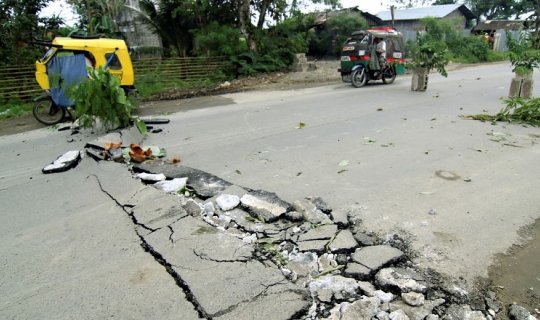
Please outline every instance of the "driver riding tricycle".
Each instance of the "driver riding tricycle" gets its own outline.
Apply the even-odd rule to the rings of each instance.
[[[33,44],[46,46],[48,50],[42,58],[36,62],[36,80],[41,88],[45,91],[45,94],[35,99],[33,113],[36,119],[43,124],[50,125],[62,122],[67,112],[69,115],[69,108],[74,106],[69,96],[69,89],[88,78],[88,68],[104,67],[112,75],[118,78],[122,87],[127,94],[134,90],[134,73],[132,63],[127,46],[123,40],[98,37],[73,37],[56,37],[50,42],[37,41]]]
[[[397,74],[403,74],[405,70],[404,65],[404,44],[402,34],[390,27],[376,27],[371,29],[353,32],[342,47],[341,58],[341,68],[337,70],[341,73],[342,81],[352,83],[353,86],[358,88],[364,86],[368,81],[375,80],[382,80],[383,83],[388,84],[393,83]]]

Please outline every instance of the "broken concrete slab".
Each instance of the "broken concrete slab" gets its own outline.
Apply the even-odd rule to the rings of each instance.
[[[313,224],[334,224],[327,215],[317,208],[317,206],[307,199],[300,200],[294,201],[292,205],[295,210],[303,215],[304,219],[305,220]]]
[[[170,265],[177,275],[178,279],[193,297],[194,302],[205,316],[214,318],[224,316],[249,302],[260,303],[257,299],[266,293],[271,287],[280,288],[287,288],[289,284],[279,270],[252,259],[254,247],[244,244],[242,240],[209,226],[197,219],[191,217],[187,217],[169,226],[171,230],[164,228],[144,237],[150,247],[159,254]]]
[[[481,311],[473,311],[469,305],[463,305],[453,304],[448,307],[445,315],[441,318],[444,320],[459,320],[463,319],[472,320],[486,320],[486,318]]]
[[[263,233],[265,229],[265,224],[255,219],[248,213],[240,209],[234,209],[226,212],[226,214],[232,218],[232,221],[236,223],[243,230],[253,233]]]
[[[328,244],[328,240],[314,240],[310,241],[303,241],[298,243],[298,249],[300,252],[304,252],[313,251],[317,253],[321,253],[325,251],[326,251],[326,245]]]
[[[341,317],[338,319],[345,320],[370,319],[377,315],[380,310],[379,306],[381,302],[377,297],[367,297],[363,296],[358,300],[350,304],[348,304],[342,308]]]
[[[237,196],[240,198],[244,196],[244,195],[248,193],[249,192],[245,189],[236,185],[232,185],[223,190],[222,194],[233,195]]]
[[[354,239],[360,244],[364,246],[370,246],[374,245],[374,237],[373,237],[361,232],[354,232],[353,235]]]
[[[285,267],[291,271],[296,275],[296,279],[300,279],[305,278],[309,276],[314,276],[319,273],[318,268],[318,255],[312,252],[307,252],[303,253],[297,253],[289,254],[288,259],[287,265]]]
[[[425,301],[425,303],[421,306],[414,307],[409,305],[402,301],[398,300],[390,303],[390,310],[392,311],[399,310],[403,310],[411,320],[421,320],[425,319],[428,315],[432,313],[433,309],[443,304],[446,301],[443,299],[437,299],[435,300],[431,300]]]
[[[159,174],[151,174],[143,172],[141,173],[137,173],[135,176],[143,181],[148,182],[155,182],[162,181],[166,180],[166,179],[165,175],[161,173]]]
[[[75,167],[79,162],[81,158],[79,150],[73,150],[65,153],[61,155],[54,161],[50,164],[46,166],[42,169],[42,173],[46,174],[53,173],[63,172]]]
[[[164,192],[168,193],[172,193],[176,194],[177,193],[186,187],[188,179],[186,178],[175,178],[171,180],[169,180],[159,181],[153,184],[152,186]]]
[[[375,277],[377,284],[383,288],[392,288],[401,290],[403,292],[414,292],[425,293],[427,290],[427,286],[420,280],[415,280],[415,271],[399,268],[384,268],[377,273]]]
[[[374,271],[376,271],[386,265],[396,261],[403,257],[403,252],[393,247],[386,245],[379,245],[375,246],[372,246],[360,248],[355,251],[351,256],[354,261],[363,265],[369,268]]]
[[[165,227],[189,215],[180,205],[178,201],[174,196],[161,193],[157,194],[146,192],[143,194],[137,195],[139,204],[133,208],[131,212],[138,223],[141,224],[150,229],[155,230]]]
[[[133,169],[138,172],[159,173],[163,173],[168,179],[188,177],[188,186],[192,188],[198,196],[204,199],[210,198],[220,194],[233,184],[218,177],[200,170],[179,165],[169,163],[159,160],[152,161],[146,161],[142,163],[134,165]]]
[[[330,252],[338,253],[347,252],[352,250],[359,246],[356,240],[355,240],[351,231],[347,229],[339,231],[339,232],[334,239],[329,245]]]
[[[309,230],[305,233],[299,235],[297,241],[299,242],[303,241],[322,240],[329,240],[334,237],[334,236],[338,230],[337,226],[333,224],[329,225],[323,225]]]
[[[411,306],[419,306],[423,305],[425,301],[425,297],[422,293],[412,292],[401,293],[402,300],[406,303]]]
[[[331,218],[335,224],[337,224],[339,227],[344,228],[348,226],[349,225],[348,216],[347,212],[343,210],[334,210],[330,212],[330,214]]]
[[[536,316],[535,318],[527,309],[514,303],[509,306],[508,314],[511,320],[536,320]]]
[[[312,198],[314,197],[312,197],[305,198],[317,207],[316,208],[326,214],[330,214],[332,211],[331,207],[321,198],[319,197]]]
[[[219,316],[213,319],[226,320],[250,319],[255,320],[280,319],[296,319],[308,309],[310,305],[305,291],[294,285],[290,284],[277,287],[270,287],[262,294],[249,301],[240,304],[230,312],[222,316]]]
[[[394,311],[389,314],[389,319],[392,320],[410,320],[410,319],[403,310],[399,309]]]
[[[310,292],[312,297],[319,297],[320,294],[324,295],[328,289],[331,294],[329,298],[333,297],[337,301],[342,301],[350,299],[355,299],[359,297],[357,292],[358,288],[358,284],[356,280],[337,275],[327,276],[311,281],[308,286]],[[319,300],[325,301],[327,297]]]
[[[348,263],[344,272],[345,275],[361,280],[365,280],[369,279],[372,272],[372,270],[358,263]]]
[[[204,211],[204,207],[196,201],[192,199],[187,199],[182,204],[182,206],[186,212],[190,215],[194,217],[200,217]]]
[[[277,220],[283,214],[290,210],[290,205],[281,199],[274,193],[263,191],[252,191],[243,196],[240,201],[243,207],[251,214],[255,217],[264,222],[272,222]]]

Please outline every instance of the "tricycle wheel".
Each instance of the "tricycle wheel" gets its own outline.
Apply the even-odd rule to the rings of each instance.
[[[390,84],[394,82],[396,78],[396,74],[395,69],[393,66],[387,66],[382,72],[382,80],[384,84]]]
[[[353,86],[357,88],[363,87],[363,86],[367,83],[368,77],[366,73],[365,68],[359,68],[355,70],[354,70],[351,75],[351,81]]]
[[[35,101],[33,108],[33,114],[36,119],[40,122],[46,125],[51,125],[56,124],[60,122],[64,119],[65,113],[65,109],[60,107],[56,106],[49,97]]]

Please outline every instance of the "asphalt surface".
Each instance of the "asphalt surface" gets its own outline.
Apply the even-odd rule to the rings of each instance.
[[[310,195],[323,197],[333,208],[357,211],[368,228],[386,234],[397,232],[409,234],[414,248],[420,253],[417,262],[471,282],[478,276],[485,276],[495,254],[506,251],[511,245],[520,241],[519,228],[533,223],[540,215],[540,200],[534,191],[540,187],[540,168],[536,165],[540,149],[538,143],[539,128],[503,123],[495,125],[459,118],[467,114],[497,113],[503,106],[501,99],[507,96],[512,75],[509,64],[492,64],[452,71],[447,78],[432,74],[427,92],[410,92],[410,77],[399,77],[393,85],[374,84],[358,89],[345,84],[288,91],[264,91],[226,95],[222,98],[233,99],[234,104],[177,113],[167,117],[172,120],[163,133],[151,135],[146,141],[149,145],[159,145],[182,158],[183,164],[207,171],[239,185],[273,191],[289,202]],[[534,92],[540,90],[537,79]],[[299,123],[306,124],[301,130]]]
[[[495,64],[454,71],[446,79],[432,74],[427,92],[410,92],[410,76],[399,77],[393,85],[372,84],[358,90],[340,82],[330,86],[284,91],[261,91],[232,94],[188,102],[188,111],[167,115],[172,123],[162,126],[163,132],[149,135],[144,144],[165,147],[170,156],[179,155],[183,164],[209,172],[238,185],[275,192],[285,200],[291,201],[311,195],[321,197],[336,210],[352,211],[361,216],[367,228],[388,235],[398,233],[407,237],[418,254],[417,263],[471,283],[479,276],[485,277],[495,255],[524,240],[518,231],[540,217],[540,200],[537,195],[540,184],[538,128],[518,125],[484,123],[460,118],[462,114],[497,113],[503,105],[500,98],[507,95],[512,75],[508,64]],[[43,175],[40,170],[63,152],[81,148],[89,137],[71,136],[66,132],[40,129],[1,137],[0,202],[3,208],[0,217],[0,318],[27,319],[43,317],[58,319],[119,317],[124,318],[178,318],[179,312],[195,318],[192,308],[165,269],[142,249],[129,217],[99,187],[96,171],[110,178],[119,190],[132,180],[128,171],[118,166],[97,165],[85,160],[75,169],[65,173]],[[540,91],[539,80],[536,74],[535,93]]]

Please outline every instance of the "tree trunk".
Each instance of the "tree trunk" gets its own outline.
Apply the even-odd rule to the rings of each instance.
[[[251,27],[250,0],[240,0],[239,13],[240,32],[245,38],[248,44],[248,46],[252,51],[256,51],[256,46],[251,33]]]
[[[258,29],[262,29],[263,28],[266,17],[267,12],[270,4],[270,0],[263,0],[261,5],[259,18],[258,20],[257,27]]]

